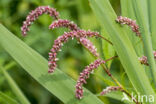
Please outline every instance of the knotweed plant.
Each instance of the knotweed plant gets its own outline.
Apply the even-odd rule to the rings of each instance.
[[[137,104],[156,104],[156,34],[156,17],[155,13],[156,7],[156,0],[120,0],[121,4],[121,13],[116,13],[110,3],[110,0],[88,0],[91,7],[101,26],[99,26],[98,31],[96,31],[81,29],[77,24],[72,21],[65,19],[61,19],[59,12],[55,9],[48,6],[40,6],[30,12],[23,23],[21,30],[23,36],[27,36],[28,32],[30,31],[30,27],[41,15],[46,14],[53,18],[48,28],[46,29],[52,30],[62,28],[67,28],[68,31],[66,31],[55,39],[52,46],[49,50],[49,55],[48,62],[39,54],[27,45],[21,40],[10,32],[0,23],[0,46],[2,46],[29,74],[49,91],[66,104],[103,104],[103,100],[97,98],[109,97],[118,100],[122,101],[127,104],[127,102],[130,104],[134,103]],[[63,71],[57,69],[59,66],[58,61],[62,61],[58,57],[58,52],[63,53],[62,48],[66,43],[73,39],[77,41],[84,49],[88,51],[87,56],[89,54],[93,56],[93,62],[89,62],[89,63],[78,75],[77,81],[72,80],[71,76],[67,76]],[[93,87],[97,87],[96,92],[98,91],[98,93],[94,94],[83,87],[85,84],[91,86],[89,80],[94,81],[91,77],[93,74],[98,80],[97,86],[95,84]],[[19,89],[18,92],[14,83],[13,91],[15,89],[17,93],[17,98],[22,99],[20,102],[25,104],[29,104],[25,97],[24,98]],[[3,70],[4,75],[10,80],[10,79],[6,73],[6,69],[12,65],[9,65],[4,68],[0,66]],[[7,98],[8,101],[10,98],[5,96],[0,92],[0,97]],[[86,19],[91,21],[87,24],[93,25],[92,19],[88,18]],[[90,40],[94,38],[94,42]],[[99,42],[98,46],[96,42]],[[116,64],[116,61],[120,63]],[[98,83],[100,86],[98,88]]]
[[[87,84],[87,80],[90,76],[90,74],[94,73],[94,70],[98,68],[101,65],[106,73],[118,86],[109,86],[100,93],[101,96],[111,92],[114,91],[120,91],[126,93],[136,104],[140,104],[139,103],[137,99],[132,97],[127,89],[123,87],[123,86],[110,72],[106,65],[105,65],[107,61],[113,60],[114,58],[118,58],[118,56],[115,56],[105,60],[99,57],[99,52],[98,54],[97,49],[95,46],[88,38],[92,38],[97,37],[95,38],[100,38],[106,41],[110,44],[113,45],[113,43],[101,35],[100,36],[99,32],[95,32],[90,30],[85,30],[81,29],[73,22],[69,20],[60,19],[59,17],[59,13],[53,8],[48,7],[50,6],[41,6],[30,12],[26,19],[23,23],[23,25],[21,29],[23,36],[26,36],[28,31],[29,31],[29,27],[37,18],[43,14],[49,14],[52,18],[53,16],[55,20],[50,24],[49,29],[53,29],[62,27],[70,29],[69,30],[69,32],[65,32],[64,34],[60,36],[55,40],[53,45],[49,53],[49,60],[48,65],[49,69],[48,72],[53,74],[57,66],[57,61],[59,60],[57,57],[58,52],[60,52],[63,45],[70,39],[74,39],[74,38],[87,50],[95,57],[95,61],[87,66],[85,68],[80,74],[76,84],[75,87],[76,88],[75,95],[77,99],[82,99],[84,91],[83,88],[83,84]],[[136,24],[136,20],[133,20],[127,17],[120,16],[113,20],[120,24],[123,25],[125,24],[131,27],[132,31],[137,35],[135,36],[141,37],[142,34],[141,34],[140,30],[139,25]],[[141,56],[143,57],[138,57],[138,62],[145,65],[149,65],[148,60],[149,59],[145,56]],[[156,58],[156,51],[153,51],[153,54],[155,60]]]
[[[62,50],[61,49],[64,43],[69,42],[67,41],[71,38],[72,39],[76,38],[78,42],[82,44],[82,46],[84,46],[96,59],[94,62],[87,66],[85,68],[80,74],[80,75],[77,81],[75,94],[76,96],[76,98],[81,99],[83,96],[83,92],[84,92],[83,88],[83,84],[86,84],[87,82],[86,80],[89,78],[90,74],[94,72],[94,69],[96,69],[101,65],[109,77],[113,78],[111,79],[119,86],[110,86],[105,89],[101,92],[101,96],[102,95],[109,93],[109,92],[118,90],[124,92],[130,97],[131,97],[135,103],[139,103],[136,99],[132,98],[132,96],[129,93],[120,83],[109,71],[109,70],[105,65],[106,62],[115,58],[117,58],[117,56],[111,58],[106,60],[103,60],[103,59],[99,57],[99,52],[98,54],[97,49],[94,45],[89,39],[88,41],[89,36],[91,38],[95,37],[97,38],[101,38],[105,40],[112,45],[113,45],[112,42],[103,37],[97,32],[92,31],[88,30],[83,30],[78,27],[75,23],[70,21],[71,20],[64,20],[59,18],[59,13],[53,8],[48,7],[50,6],[41,6],[30,12],[26,19],[27,20],[23,22],[23,25],[21,29],[23,36],[26,36],[28,31],[29,31],[29,27],[37,18],[43,14],[48,14],[52,17],[54,17],[55,21],[53,21],[49,27],[49,29],[53,29],[63,27],[67,28],[71,31],[70,32],[66,32],[55,40],[51,50],[50,49],[49,56],[49,60],[48,64],[49,68],[48,72],[52,74],[55,70],[57,66],[57,60],[58,62],[57,53]],[[136,33],[136,36],[141,37],[141,33],[139,29],[139,27],[136,23],[136,21],[131,19],[127,17],[119,16],[115,21],[118,23],[122,25],[126,24],[126,25],[130,26],[133,32]],[[145,56],[143,56],[139,58],[138,59],[140,63],[145,65],[149,65],[148,60],[149,59]],[[153,54],[155,60],[156,58],[156,51],[153,51]]]

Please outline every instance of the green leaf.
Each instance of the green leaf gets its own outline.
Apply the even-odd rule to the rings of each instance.
[[[144,52],[143,51],[143,47],[142,42],[140,38],[136,37],[136,34],[132,31],[130,27],[129,26],[127,30],[129,34],[126,35],[128,35],[130,40],[131,40],[131,44],[132,43],[135,50],[138,56],[142,56]],[[121,0],[121,12],[122,16],[125,16],[130,18],[134,20],[136,20],[136,16],[133,8],[133,4],[132,4],[131,0]]]
[[[0,67],[1,68],[3,73],[11,88],[14,93],[17,97],[18,99],[21,103],[22,104],[30,104],[30,103],[21,91],[20,89],[15,82],[8,73],[8,72],[4,70],[7,70],[2,67]]]
[[[120,28],[122,27],[114,21],[117,17],[110,4],[108,0],[89,0],[90,2],[91,8],[92,6],[93,11],[99,20],[101,24],[101,25],[108,33],[113,43],[113,45],[117,53],[124,68],[132,84],[136,90],[138,92],[141,94],[151,95],[151,94],[155,96],[156,98],[156,96],[152,88],[145,72],[143,68],[139,62],[135,51],[127,35],[124,27]]]
[[[107,97],[120,101],[122,101],[122,99],[124,96],[123,94],[127,95],[125,93],[118,91],[114,92],[112,92],[104,95],[102,96]],[[134,102],[130,102],[126,100],[123,101],[125,104],[136,104]],[[128,97],[130,101],[132,99]],[[99,93],[99,95],[100,95],[100,94]]]
[[[63,102],[67,104],[103,104],[103,102],[99,100],[96,96],[86,89],[84,91],[84,95],[83,99],[79,100],[75,98],[75,86],[76,82],[71,78],[61,71],[62,70],[56,69],[56,71],[52,74],[48,74],[48,63],[46,59],[45,59],[40,55],[32,49],[19,39],[11,33],[3,26],[0,23],[0,44],[25,70],[35,79],[43,86],[53,94],[59,99]]]
[[[149,27],[147,13],[147,5],[146,0],[131,0],[133,4],[134,10],[135,8],[137,20],[140,26],[141,34],[142,32],[142,37],[144,45],[144,51],[146,56],[148,57],[148,61],[150,66],[151,72],[153,76],[153,79],[156,87],[156,66],[154,58],[153,51],[152,43]]]
[[[0,93],[0,100],[6,104],[20,104],[18,102],[7,95],[5,93],[1,92]]]
[[[156,12],[155,14],[156,6],[156,0],[147,0],[147,1],[149,5],[148,4],[149,12],[149,19],[151,31],[152,38],[153,46],[153,47],[156,51]]]

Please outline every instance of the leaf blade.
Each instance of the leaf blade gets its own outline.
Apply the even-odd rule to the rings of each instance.
[[[1,101],[5,102],[6,104],[6,102],[10,104],[19,104],[17,101],[8,96],[4,93],[0,91],[0,97]]]
[[[85,88],[84,98],[80,100],[77,100],[75,97],[75,86],[76,82],[71,78],[58,69],[51,75],[52,74],[48,74],[48,64],[47,60],[46,60],[36,52],[15,36],[11,33],[3,26],[0,23],[0,43],[5,50],[24,68],[27,72],[43,86],[57,97],[62,101],[65,103],[72,104],[87,104],[85,103],[92,104],[102,104],[104,103],[100,100],[94,95],[89,91],[86,89]]]
[[[155,96],[156,96],[150,84],[149,79],[148,79],[144,70],[140,63],[139,63],[137,59],[138,59],[136,54],[128,37],[125,33],[127,31],[125,31],[115,23],[115,20],[117,17],[110,4],[108,0],[89,0],[94,13],[95,13],[101,24],[101,26],[107,30],[113,43],[113,45],[117,53],[118,54],[122,64],[131,82],[136,90],[137,91],[142,94],[146,94],[148,95],[152,94]],[[143,79],[145,80],[147,81],[143,81]]]

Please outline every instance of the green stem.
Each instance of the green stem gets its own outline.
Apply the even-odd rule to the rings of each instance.
[[[101,66],[102,66],[104,70],[107,74],[116,84],[122,88],[122,91],[126,93],[129,97],[133,99],[133,101],[137,104],[141,104],[134,98],[132,98],[131,94],[125,89],[127,88],[123,88],[125,87],[121,85],[123,84],[119,84],[121,83],[110,73],[108,68],[107,68],[105,64],[101,64]],[[82,43],[81,45],[95,58],[95,59],[99,59],[99,57],[94,56]],[[110,58],[105,60],[106,62],[116,58],[119,56],[114,56]],[[81,43],[79,40],[78,41]]]
[[[8,73],[7,70],[6,72],[4,67],[0,66],[0,68],[2,71],[2,72],[4,75],[9,84],[12,89],[12,90],[17,97],[18,99],[21,103],[22,104],[30,104],[30,103],[24,95],[20,89],[11,77]]]

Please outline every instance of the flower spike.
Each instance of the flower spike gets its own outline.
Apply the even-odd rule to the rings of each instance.
[[[143,56],[139,58],[140,63],[145,65],[149,65],[148,62],[147,57],[145,56]]]
[[[61,27],[65,27],[73,31],[73,30],[77,31],[79,28],[74,22],[67,20],[59,19],[53,22],[52,23],[49,27],[49,29],[52,29]]]
[[[81,99],[83,96],[83,87],[82,87],[84,83],[85,85],[87,83],[86,79],[88,79],[90,75],[94,70],[95,69],[99,67],[101,63],[102,64],[106,62],[100,59],[98,59],[96,60],[88,66],[86,66],[86,68],[81,72],[78,80],[76,86],[76,98]]]
[[[29,31],[29,25],[30,27],[32,23],[37,19],[39,19],[37,18],[43,14],[48,14],[53,17],[55,18],[53,19],[58,19],[59,17],[59,13],[53,8],[48,7],[50,6],[41,6],[39,7],[34,10],[30,12],[26,19],[23,23],[23,27],[22,25],[21,29],[23,36],[26,36],[28,31]]]
[[[82,36],[79,36],[80,32],[79,34],[80,31],[73,31],[71,32],[66,32],[61,36],[57,38],[54,42],[54,44],[52,48],[50,53],[49,54],[49,60],[48,64],[49,68],[48,72],[51,73],[53,73],[55,69],[57,66],[56,61],[58,60],[56,56],[57,56],[57,54],[61,49],[61,48],[65,42],[66,43],[69,39],[70,38],[77,38],[81,43],[83,45],[95,56],[96,56],[97,58],[98,54],[94,45],[87,39],[82,37],[81,39],[80,37]],[[89,32],[91,31],[87,32],[88,31],[84,31],[82,32],[87,33],[83,35],[85,36],[87,34],[91,33]],[[92,37],[92,34],[91,35]]]
[[[104,95],[113,91],[121,91],[122,89],[122,87],[118,86],[110,86],[105,89],[103,89],[103,90],[100,94],[100,95]]]
[[[148,66],[149,65],[148,60],[146,56],[141,56],[143,57],[139,57],[139,59],[140,63]],[[156,51],[153,51],[154,58],[156,61]]]
[[[137,34],[135,35],[141,37],[141,34],[139,30],[139,27],[136,23],[136,21],[126,17],[120,16],[118,16],[116,20],[116,22],[117,22],[124,25],[125,24],[131,27],[133,32],[134,32]]]

